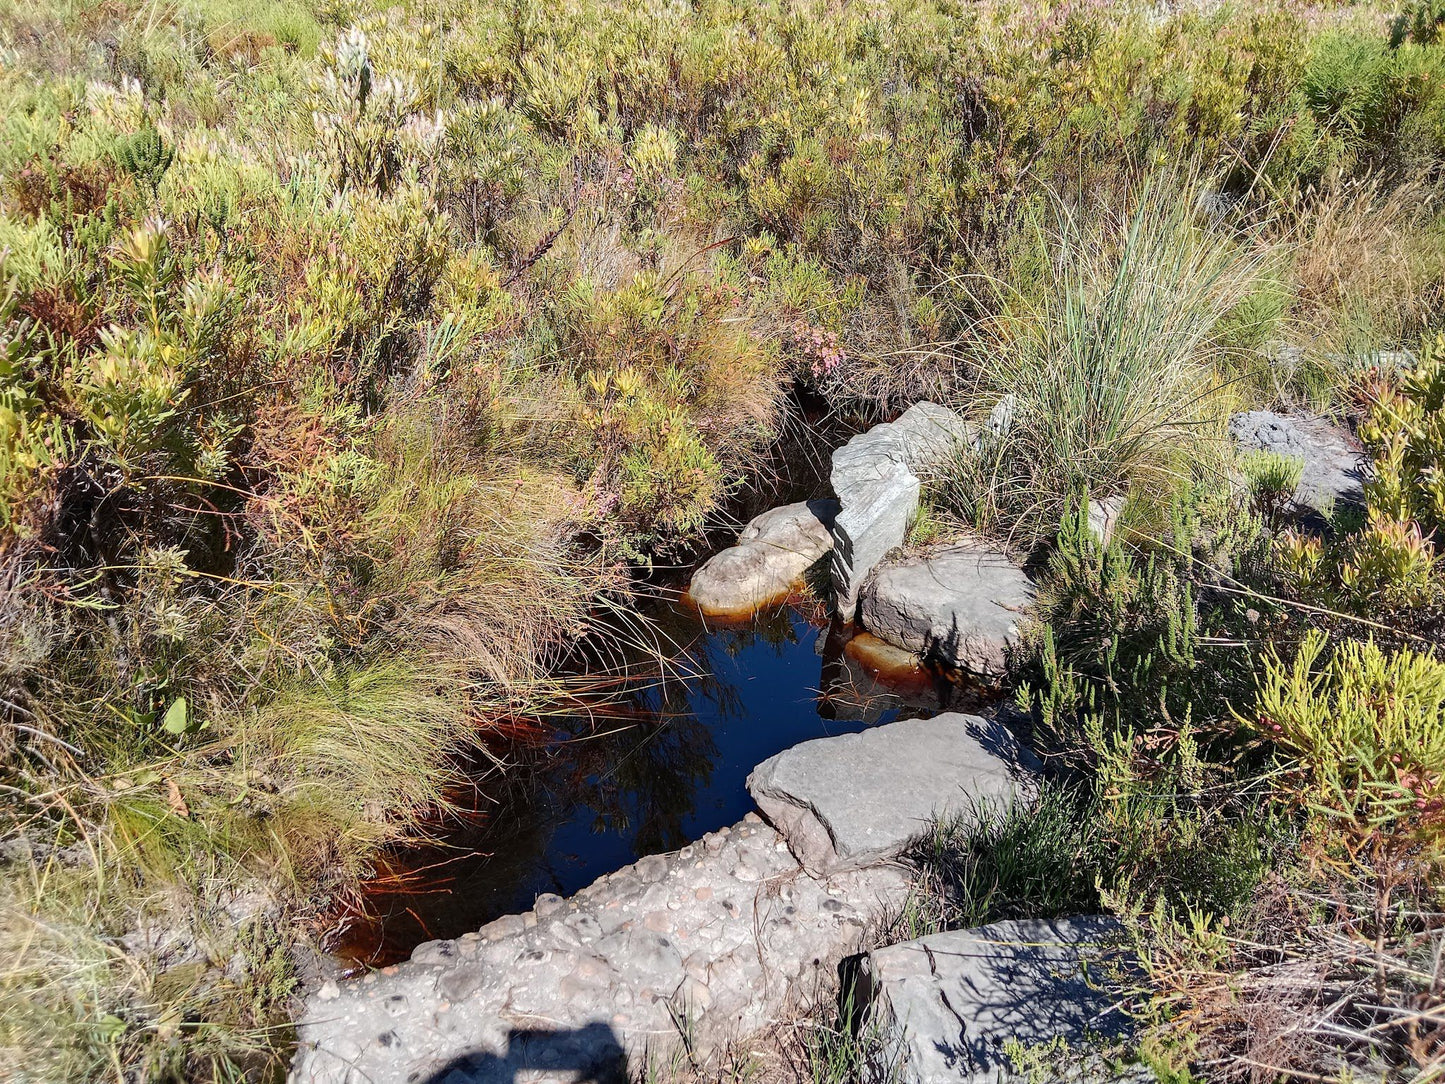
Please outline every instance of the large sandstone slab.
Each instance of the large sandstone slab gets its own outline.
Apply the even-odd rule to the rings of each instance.
[[[859,621],[870,632],[888,642],[924,657],[989,680],[1004,676],[1006,649],[1018,641],[1018,623],[1035,596],[1026,574],[1003,553],[984,544],[972,541],[952,546],[928,556],[911,558],[878,567],[864,588]]]
[[[804,574],[833,548],[832,526],[838,511],[837,501],[820,499],[792,504],[770,510],[753,519],[740,534],[736,544],[716,554],[695,571],[688,594],[705,615],[720,617],[745,617],[782,600],[803,581]]]
[[[971,446],[977,437],[973,427],[960,416],[944,407],[925,402],[913,405],[895,421],[878,425],[854,437],[832,454],[831,483],[842,507],[834,523],[833,577],[839,616],[846,621],[855,617],[860,587],[869,573],[888,552],[902,544],[918,506],[922,475],[941,466],[961,447]]]
[[[1230,421],[1230,432],[1239,446],[1246,450],[1261,450],[1303,460],[1303,471],[1293,498],[1297,505],[1327,518],[1338,505],[1363,505],[1362,485],[1368,460],[1352,437],[1342,429],[1318,417],[1284,415],[1268,411],[1252,411],[1234,415]]]
[[[972,715],[947,713],[928,719],[904,720],[857,733],[804,742],[763,762],[748,777],[748,789],[766,817],[777,827],[804,868],[817,875],[879,863],[897,856],[938,817],[971,811],[979,801],[1006,801],[1033,787],[1038,762],[1003,724]]]
[[[1058,1073],[1056,1078],[1109,1078],[1096,1060],[1090,1071],[1086,1049],[1094,1036],[1122,1037],[1128,1029],[1105,985],[1110,940],[1120,932],[1117,922],[1106,917],[1086,917],[1055,920],[1007,921],[963,931],[945,932],[871,951],[862,961],[857,1004],[866,1007],[883,1040],[884,1060],[902,1084],[991,1084],[1018,1076],[1006,1049],[1014,1042],[1030,1048],[1060,1040],[1069,1044],[1074,1071]]]
[[[501,918],[474,934],[422,945],[409,962],[344,983],[329,983],[308,997],[300,1024],[291,1084],[497,1084],[634,1080],[652,1058],[665,1065],[687,1026],[693,1054],[700,1059],[812,1005],[827,990],[841,958],[860,951],[863,931],[902,904],[909,887],[902,869],[882,867],[814,878],[801,869],[779,834],[752,814],[741,823],[667,855],[650,856],[599,880],[570,899],[540,896],[532,912]]]

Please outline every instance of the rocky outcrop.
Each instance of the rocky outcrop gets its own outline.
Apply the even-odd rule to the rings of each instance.
[[[903,1084],[937,1084],[941,1081],[992,1084],[1003,1079],[1031,1079],[1017,1073],[1005,1047],[1015,1043],[1027,1049],[1062,1040],[1069,1045],[1069,1065],[1049,1074],[1048,1079],[1110,1079],[1118,1076],[1086,1052],[1096,1037],[1122,1037],[1128,1030],[1108,991],[1099,987],[1107,978],[1102,963],[1120,929],[1112,918],[1086,917],[1045,921],[1006,921],[965,931],[947,932],[874,950],[863,958],[855,1004],[866,1006],[882,1040],[885,1064]]]
[[[1018,639],[1018,623],[1034,596],[1032,585],[1023,571],[1002,552],[979,542],[967,541],[926,556],[905,559],[878,567],[864,587],[859,621],[870,633],[921,656],[987,679],[1001,678],[1005,670],[1005,650]]]
[[[814,878],[801,869],[778,833],[751,814],[744,822],[665,856],[651,856],[598,881],[569,900],[540,896],[533,911],[500,919],[474,934],[419,946],[410,961],[341,985],[331,983],[310,999],[301,1026],[292,1084],[510,1084],[514,1081],[630,1081],[652,1056],[665,1062],[685,1026],[698,1057],[768,1026],[824,991],[842,956],[858,951],[864,929],[903,901],[908,887],[902,870],[881,867]]]
[[[764,761],[748,778],[748,789],[767,819],[779,829],[803,867],[815,875],[864,866],[897,857],[925,830],[933,817],[969,811],[980,801],[1004,801],[1033,786],[1037,764],[1006,727],[977,716],[949,713],[925,720],[908,720],[857,733],[806,742]]]
[[[803,581],[804,574],[833,548],[832,528],[839,504],[831,500],[812,500],[772,509],[753,519],[740,534],[736,544],[716,554],[695,571],[688,594],[704,615],[724,618],[745,617],[782,600]]]
[[[973,427],[952,410],[927,402],[916,404],[893,422],[882,424],[856,436],[832,454],[831,483],[842,507],[834,522],[833,578],[838,616],[851,621],[856,613],[860,587],[868,574],[889,551],[901,545],[919,504],[920,476],[943,465],[961,447],[971,446],[976,439]]]
[[[1327,519],[1338,505],[1362,505],[1363,499],[1362,486],[1367,460],[1358,445],[1346,431],[1318,417],[1284,415],[1267,411],[1252,411],[1234,415],[1230,421],[1230,432],[1237,444],[1244,450],[1261,450],[1303,460],[1303,471],[1294,495],[1295,504]]]
[[[1110,929],[1107,919],[1002,924],[870,950],[856,969],[840,967],[907,902],[911,881],[897,859],[936,816],[974,812],[980,802],[1005,801],[1034,787],[1040,765],[1001,723],[954,713],[804,743],[756,767],[748,786],[774,827],[756,814],[670,854],[646,857],[566,899],[543,894],[529,912],[497,920],[477,932],[421,945],[408,962],[344,982],[328,981],[309,996],[299,1027],[291,1084],[560,1084],[582,1080],[623,1084],[684,1052],[702,1075],[712,1057],[832,998],[840,969],[859,976],[854,994],[878,1024],[888,1059],[906,1081],[993,1080],[1009,1068],[1005,1044],[1077,1039],[1114,1028],[1105,997],[1080,979],[1080,966]]]

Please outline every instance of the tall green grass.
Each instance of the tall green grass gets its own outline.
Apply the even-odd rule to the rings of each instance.
[[[1192,464],[1215,454],[1230,405],[1218,363],[1225,349],[1221,324],[1253,292],[1265,263],[1265,251],[1214,226],[1200,211],[1204,182],[1167,175],[1157,176],[1114,206],[1055,206],[1051,225],[1034,230],[1036,281],[989,280],[971,290],[984,310],[998,313],[976,324],[965,349],[977,377],[972,401],[995,413],[978,452],[959,456],[940,482],[945,503],[974,524],[989,530],[1019,533],[1027,543],[1056,531],[1069,502],[1085,492],[1095,497],[1126,495],[1136,504],[1158,508]]]

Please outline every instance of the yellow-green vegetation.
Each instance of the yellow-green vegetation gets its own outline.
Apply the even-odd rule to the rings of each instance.
[[[1325,779],[1316,748],[1223,722],[1252,712],[1255,648],[1272,644],[1285,674],[1302,639],[1336,681],[1354,665],[1393,675],[1396,664],[1332,646],[1394,628],[1427,668],[1438,627],[1439,351],[1400,382],[1379,352],[1416,345],[1437,323],[1445,271],[1434,189],[1445,150],[1445,57],[1439,4],[1136,4],[1114,0],[763,0],[378,3],[373,0],[0,0],[0,796],[0,1061],[32,1080],[264,1080],[285,1062],[293,948],[377,856],[446,809],[455,756],[546,696],[557,659],[589,626],[589,608],[624,600],[632,567],[683,557],[783,423],[794,388],[867,419],[928,395],[983,414],[1011,395],[1013,425],[931,494],[930,538],[963,519],[1037,550],[1051,570],[1033,656],[1019,663],[1024,698],[1094,782],[1040,823],[1097,822],[1081,900],[1145,901],[1168,941],[1170,915],[1223,900],[1237,912],[1277,873],[1261,809],[1287,809],[1290,839],[1319,803],[1268,798],[1274,757],[1290,780]],[[1249,466],[1257,508],[1233,499],[1221,433],[1230,406],[1255,400],[1366,412],[1361,431],[1379,465],[1363,526],[1316,544],[1288,531],[1286,466]],[[1086,493],[1130,497],[1129,529],[1101,548],[1072,513]],[[1195,1014],[1194,1039],[1172,1038],[1161,1059],[1238,1035]],[[1356,845],[1316,833],[1310,855]],[[1320,858],[1338,886],[1364,882]]]
[[[1354,416],[1369,457],[1361,509],[1338,508],[1325,537],[1298,516],[1289,498],[1302,475],[1300,460],[1256,453],[1240,457],[1237,482],[1197,461],[1168,485],[1169,516],[1135,518],[1107,545],[1087,529],[1080,496],[1048,546],[1037,622],[1013,662],[1018,696],[1054,756],[1071,770],[1031,808],[997,811],[943,826],[921,851],[929,926],[971,923],[1002,916],[1110,909],[1129,923],[1141,969],[1132,1004],[1140,1027],[1135,1053],[1168,1078],[1247,1078],[1262,1069],[1283,1079],[1427,1078],[1445,1068],[1439,946],[1445,919],[1439,884],[1445,829],[1441,570],[1435,556],[1440,426],[1445,420],[1439,343],[1428,339],[1408,368],[1373,373]]]
[[[1280,544],[1294,589],[1306,598],[1365,614],[1384,606],[1400,620],[1410,617],[1432,621],[1442,599],[1436,540],[1445,519],[1445,479],[1440,472],[1445,460],[1445,342],[1437,338],[1423,344],[1417,364],[1396,378],[1378,377],[1366,393],[1368,401],[1359,432],[1373,456],[1373,471],[1364,486],[1365,506],[1362,526],[1329,544],[1300,532],[1288,532]],[[1388,635],[1407,630],[1398,622]]]

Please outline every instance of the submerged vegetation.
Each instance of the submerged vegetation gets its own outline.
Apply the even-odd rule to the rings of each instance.
[[[995,421],[980,449],[931,482],[929,536],[969,525],[1028,553],[1043,571],[1038,620],[1012,677],[1063,777],[1034,816],[942,830],[930,853],[944,923],[1102,906],[1131,918],[1150,985],[1136,999],[1151,1059],[1176,1077],[1437,1073],[1441,1065],[1441,633],[1445,348],[1439,345],[1445,245],[1436,199],[1445,146],[1445,49],[1439,5],[891,0],[879,3],[768,2],[229,0],[0,1],[0,804],[0,1060],[28,1080],[262,1080],[284,1065],[301,953],[384,848],[447,815],[458,753],[505,758],[510,723],[554,692],[556,666],[601,607],[625,607],[636,569],[686,560],[805,397],[867,421],[929,396]],[[1244,404],[1308,407],[1355,425],[1374,462],[1363,510],[1339,509],[1323,537],[1295,515],[1296,463],[1233,456],[1227,415]],[[1087,499],[1124,498],[1122,525],[1106,543],[1086,529]]]

